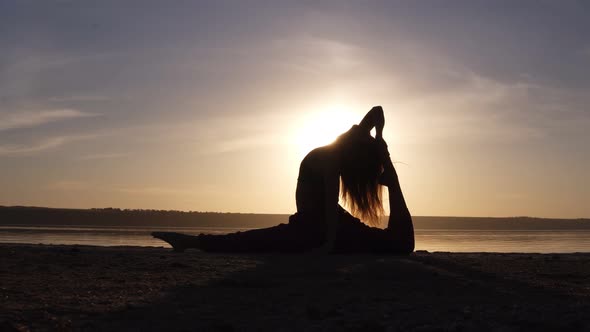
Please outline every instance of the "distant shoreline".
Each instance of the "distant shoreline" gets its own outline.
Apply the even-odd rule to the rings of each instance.
[[[101,209],[74,209],[12,206],[8,207],[0,206],[0,225],[28,225],[33,226],[52,225],[75,226],[90,226],[167,227],[234,227],[257,228],[267,227],[288,222],[288,214],[223,213],[211,212],[193,212],[158,210],[132,210],[111,208]],[[590,229],[590,219],[583,218],[577,219],[567,219],[524,217],[456,217],[414,216],[414,227],[422,229],[475,229],[498,230],[531,230]],[[382,224],[386,223],[385,217]]]
[[[160,246],[124,245],[105,245],[83,244],[42,243],[12,242],[8,243],[0,242],[0,249],[29,248],[37,248],[61,250],[64,248],[71,251],[86,250],[129,250],[133,251],[154,250],[168,250],[172,253],[171,246],[163,242]],[[414,251],[410,255],[461,255],[494,256],[519,255],[523,256],[530,255],[552,256],[550,255],[571,256],[582,256],[586,257],[590,256],[590,252],[584,251],[558,252],[501,251],[463,251],[441,250],[419,250]],[[196,249],[191,249],[187,251],[194,255],[224,255],[247,256],[306,256],[311,255],[307,252],[290,254],[272,252],[264,253],[245,252],[241,253],[216,253],[206,252]],[[384,254],[360,253],[358,254],[329,254],[325,256],[330,257],[363,256],[372,257],[405,257],[401,256]]]

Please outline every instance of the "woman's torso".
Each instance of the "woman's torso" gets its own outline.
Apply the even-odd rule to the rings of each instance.
[[[299,173],[296,192],[296,196],[297,212],[309,215],[319,215],[321,218],[325,209],[325,180],[326,172],[330,169],[327,164],[333,161],[333,152],[328,145],[313,150],[303,159],[300,165]]]

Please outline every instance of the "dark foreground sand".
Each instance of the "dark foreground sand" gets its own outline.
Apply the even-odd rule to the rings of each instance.
[[[419,253],[406,257],[376,256],[246,255],[206,254],[195,251],[177,255],[164,248],[0,245],[0,331],[82,330],[87,331],[137,330],[160,331],[180,330],[231,331],[459,331],[491,330],[502,331],[539,330],[580,331],[590,330],[590,254],[497,254]]]

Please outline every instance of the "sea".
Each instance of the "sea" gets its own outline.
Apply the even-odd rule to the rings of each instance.
[[[507,253],[511,252],[528,253],[559,253],[590,252],[590,229],[520,230],[451,229],[415,229],[416,250],[425,250],[431,252],[498,252]],[[151,237],[150,233],[156,231],[171,231],[192,234],[206,233],[211,234],[222,234],[239,231],[246,231],[253,228],[221,227],[132,227],[52,225],[34,226],[12,225],[0,225],[0,243],[73,245],[118,246],[170,247],[165,243]]]

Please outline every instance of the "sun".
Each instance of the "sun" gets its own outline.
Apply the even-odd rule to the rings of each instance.
[[[360,115],[349,108],[341,106],[332,106],[321,108],[317,111],[308,113],[299,120],[298,127],[295,133],[294,142],[300,154],[304,156],[310,151],[315,148],[332,143],[339,135],[350,129],[352,125],[359,123],[361,119]]]

